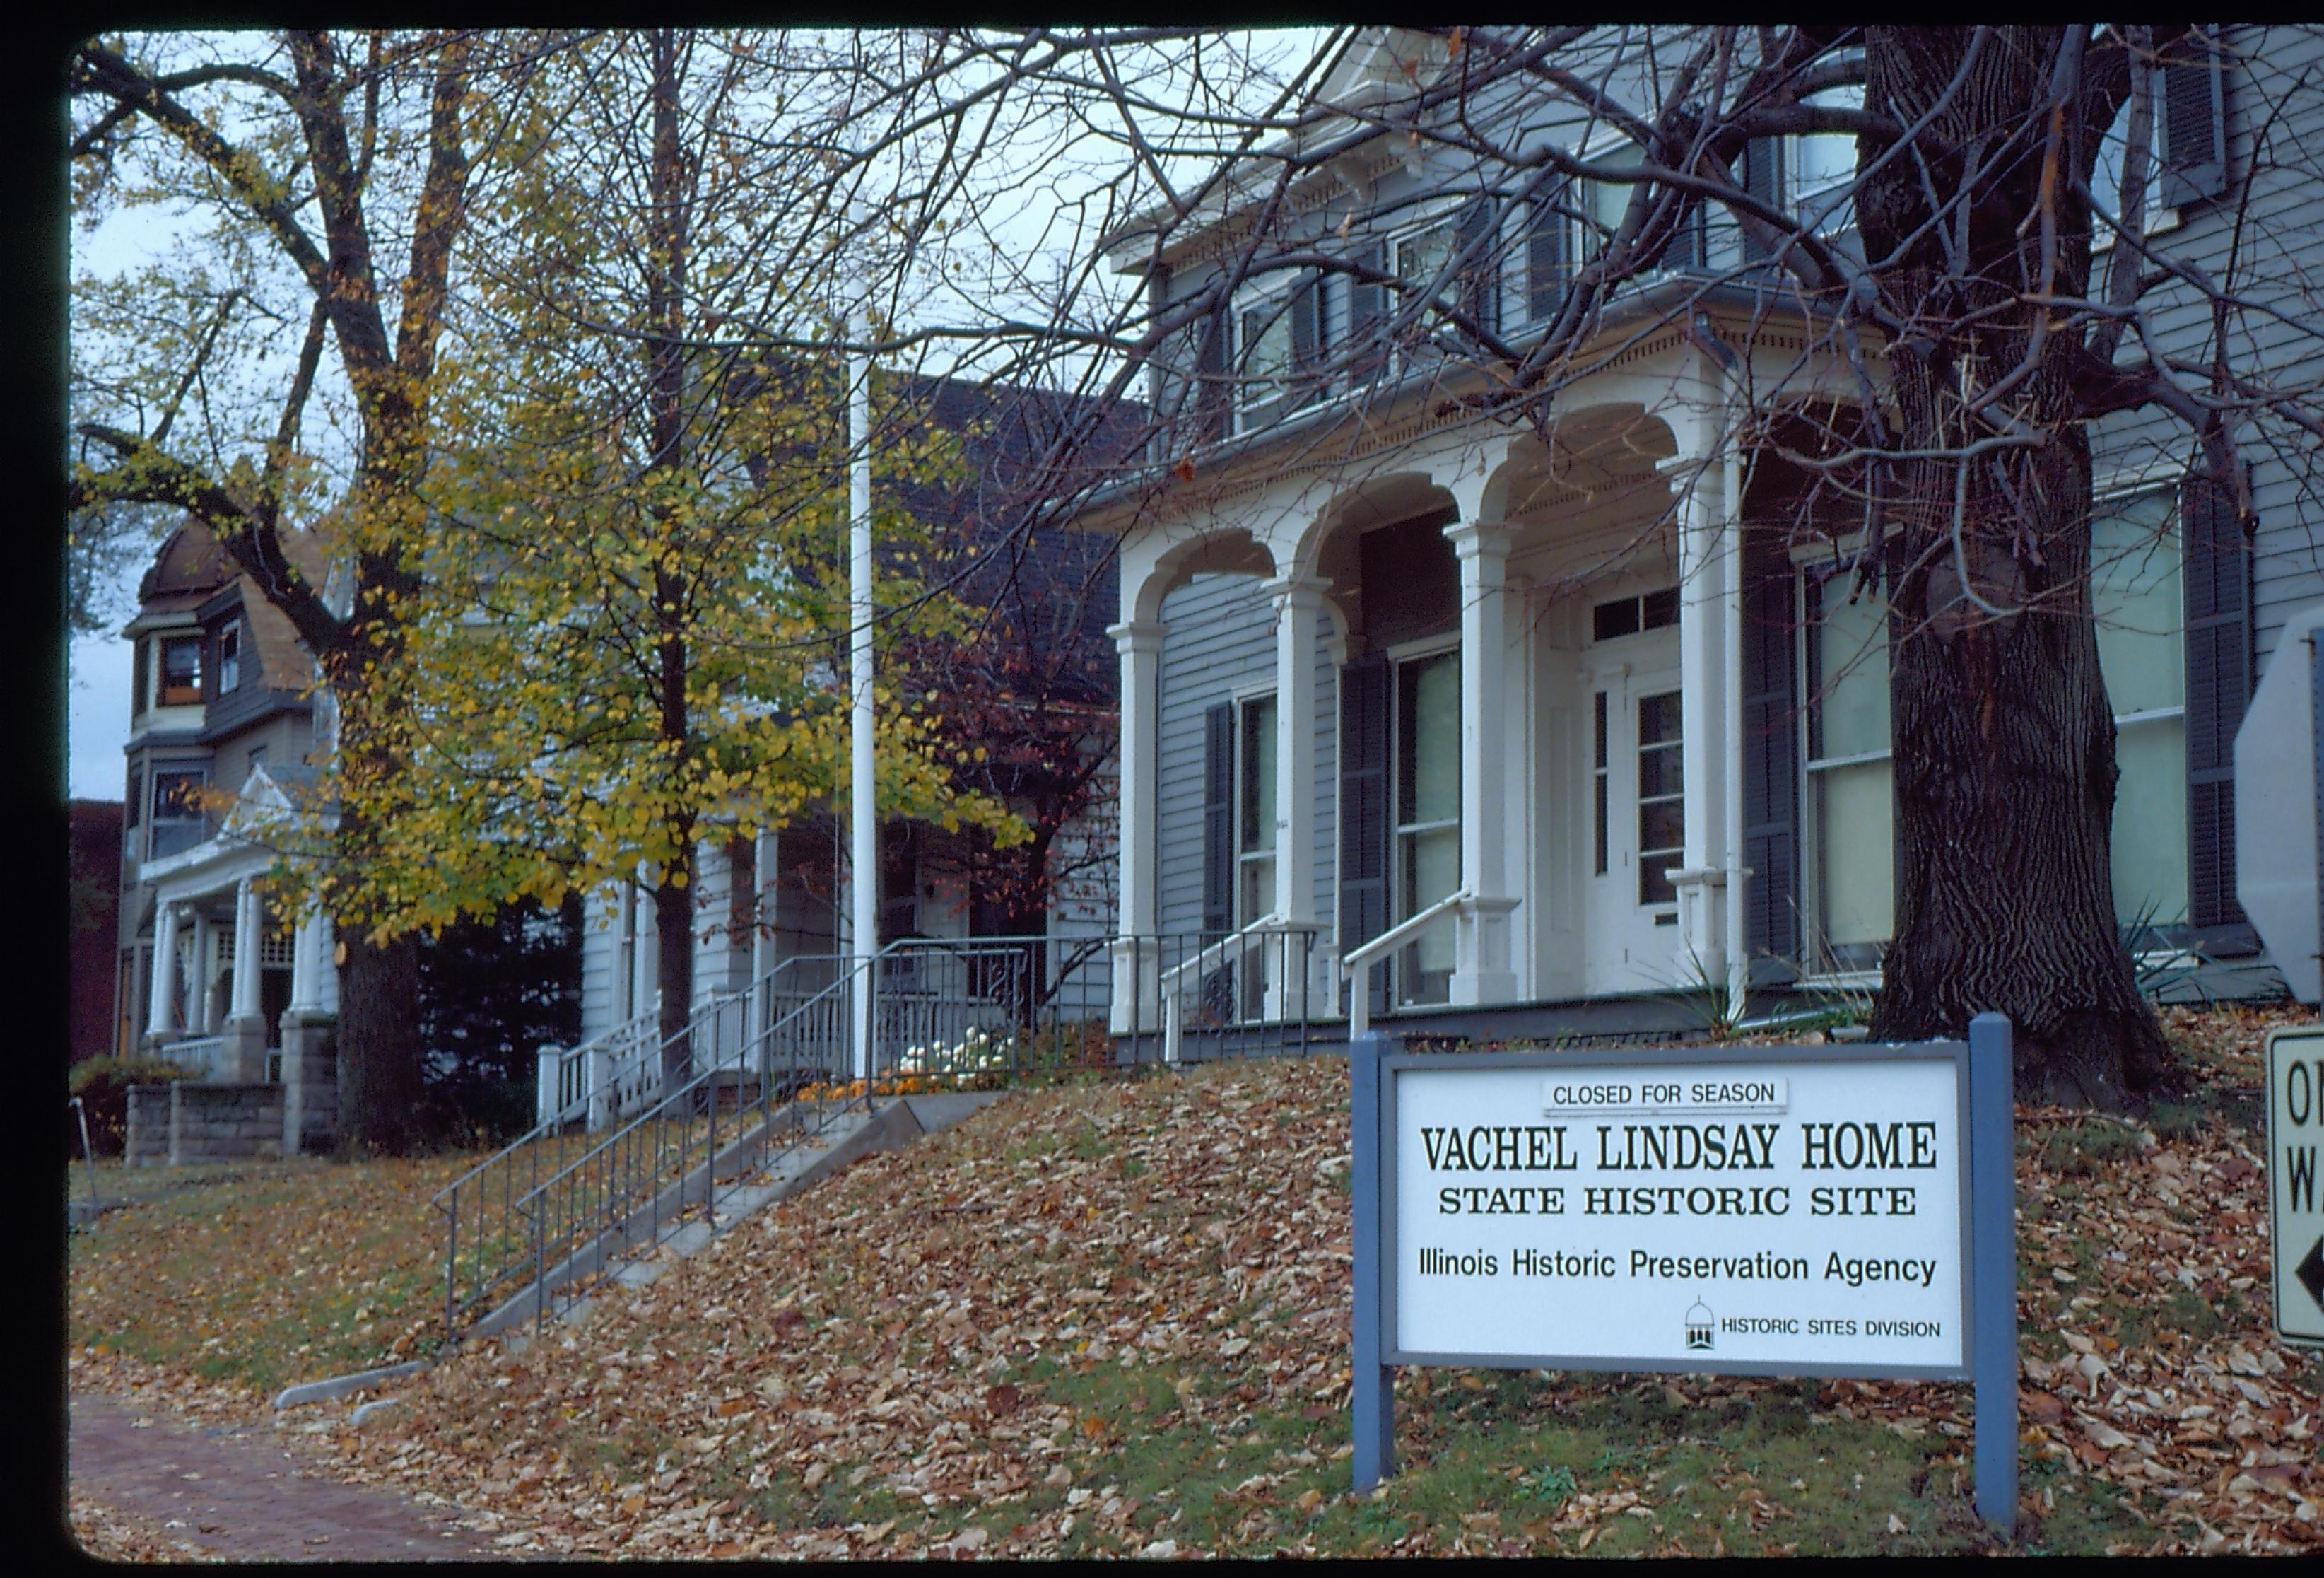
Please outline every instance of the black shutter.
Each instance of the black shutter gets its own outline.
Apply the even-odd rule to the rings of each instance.
[[[1386,357],[1381,339],[1386,316],[1386,289],[1379,282],[1351,281],[1348,292],[1349,314],[1347,336],[1351,383],[1360,383],[1378,372]],[[1384,275],[1388,262],[1384,243],[1375,240],[1358,247],[1352,258],[1360,266]]]
[[[1382,658],[1347,664],[1340,675],[1342,706],[1339,743],[1341,763],[1340,935],[1342,951],[1351,950],[1388,928],[1389,910],[1388,735],[1391,690],[1389,664]],[[1366,973],[1377,978],[1370,985],[1372,1012],[1388,1011],[1388,971],[1376,968]]]
[[[1676,232],[1665,248],[1662,261],[1663,268],[1693,270],[1707,267],[1707,248],[1705,211],[1702,205],[1696,203],[1686,211]]]
[[[1228,364],[1231,321],[1229,306],[1222,304],[1196,325],[1195,383],[1192,394],[1191,430],[1194,443],[1213,442],[1225,437],[1226,415],[1231,389]]]
[[[1459,300],[1462,309],[1488,333],[1498,332],[1499,283],[1499,205],[1489,197],[1480,197],[1471,201],[1460,213],[1455,226],[1454,255],[1458,259]]]
[[[2163,203],[2172,208],[2218,196],[2227,186],[2227,156],[2224,94],[2225,62],[2211,29],[2195,27],[2171,50],[2163,70],[2161,115],[2163,119]]]
[[[2202,935],[2248,925],[2236,895],[2233,744],[2250,695],[2252,666],[2251,562],[2230,495],[2205,476],[2190,475],[2181,494],[2185,597],[2186,729],[2189,819],[2189,918],[2199,945],[2217,946],[2227,938]]]
[[[1528,319],[1537,323],[1554,317],[1562,308],[1570,278],[1569,246],[1571,218],[1563,210],[1572,190],[1568,183],[1561,183],[1534,203],[1527,240],[1526,295]]]
[[[1233,793],[1233,706],[1223,703],[1205,710],[1203,838],[1203,931],[1207,934],[1223,934],[1231,930],[1233,850],[1231,814]]]
[[[1784,141],[1773,137],[1754,140],[1746,144],[1743,164],[1743,185],[1746,192],[1771,207],[1781,210],[1784,202],[1782,180]],[[1747,263],[1764,260],[1773,255],[1768,248],[1754,241],[1747,229],[1741,235],[1742,256]]]
[[[1747,550],[1742,603],[1743,863],[1752,873],[1746,880],[1746,945],[1749,955],[1797,962],[1798,727],[1793,574],[1781,550],[1771,544]]]
[[[152,642],[142,633],[134,642],[133,714],[142,715],[145,711],[150,692],[149,680],[149,656]]]

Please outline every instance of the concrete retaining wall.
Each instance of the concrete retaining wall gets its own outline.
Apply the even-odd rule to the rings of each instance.
[[[163,1084],[131,1085],[126,1092],[126,1117],[124,1144],[124,1165],[131,1167],[161,1166],[169,1162],[171,1102],[171,1085]]]
[[[278,1084],[201,1084],[177,1081],[171,1087],[168,1159],[171,1165],[234,1159],[280,1158],[284,1149],[284,1092]]]

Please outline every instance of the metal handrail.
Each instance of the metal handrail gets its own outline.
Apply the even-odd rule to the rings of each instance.
[[[1164,1063],[1174,1065],[1182,1060],[1184,1029],[1184,1008],[1178,983],[1190,971],[1200,978],[1234,956],[1238,961],[1265,937],[1316,936],[1323,929],[1319,923],[1290,921],[1272,910],[1157,977],[1164,1014]]]
[[[650,1248],[666,1237],[659,1208],[672,1157],[668,1142],[657,1140],[645,1159],[651,1164],[640,1172],[646,1130],[665,1124],[675,1113],[687,1122],[675,1149],[675,1182],[682,1186],[692,1171],[694,1107],[706,1104],[708,1122],[704,1137],[704,1204],[715,1204],[719,1122],[715,1090],[706,1104],[696,1101],[718,1080],[756,1055],[761,1140],[770,1140],[775,1096],[774,1071],[768,1053],[782,1030],[815,1012],[826,999],[842,999],[853,990],[861,964],[869,964],[894,949],[894,945],[875,955],[831,955],[849,962],[842,976],[749,1039],[742,1057],[715,1062],[514,1200],[514,1211],[530,1224],[536,1322],[546,1318],[551,1297],[546,1284],[552,1236],[568,1249],[577,1249],[584,1238],[602,1238],[614,1232],[642,1205],[655,1209],[642,1243]],[[824,1130],[859,1098],[820,1103],[813,1127],[796,1116],[798,1103],[784,1097],[796,1114],[784,1149]],[[567,1210],[562,1232],[552,1232],[549,1217],[557,1196],[583,1195],[593,1181],[598,1186],[585,1210]],[[665,1048],[680,1036],[693,1034],[698,1017],[659,1044]],[[870,1082],[859,1097],[868,1107],[872,1100]],[[670,1220],[676,1222],[687,1203],[681,1199]],[[738,1134],[744,1121],[739,1109],[734,1118]],[[748,996],[738,992],[724,999],[730,1003]]]
[[[1364,1034],[1369,1027],[1370,997],[1368,970],[1447,915],[1475,900],[1470,890],[1462,889],[1438,900],[1397,925],[1347,952],[1342,958],[1342,974],[1352,981],[1350,1005],[1350,1037]]]
[[[514,1252],[525,1234],[516,1209],[520,1195],[540,1182],[544,1153],[553,1149],[571,1112],[570,1103],[560,1103],[559,1110],[436,1193],[430,1203],[446,1217],[445,1280],[447,1329],[456,1329],[461,1310],[474,1308],[518,1273],[533,1254]],[[621,1092],[623,1083],[635,1083],[634,1096],[649,1103],[660,1077],[660,1053],[677,1035],[691,1035],[706,1014],[715,1019],[752,994],[769,989],[787,972],[830,956],[802,955],[783,960],[747,988],[703,1001],[696,1006],[683,1029],[668,1038],[654,1032],[659,1014],[635,1016],[573,1050],[600,1050],[628,1038],[633,1045],[609,1075],[603,1094],[616,1119],[627,1105]],[[466,1228],[470,1248],[472,1286],[462,1297],[460,1257],[464,1214],[473,1218]]]

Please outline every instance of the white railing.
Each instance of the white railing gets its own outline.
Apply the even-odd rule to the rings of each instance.
[[[210,1036],[186,1039],[163,1045],[159,1052],[162,1060],[180,1066],[201,1081],[213,1081],[217,1078],[226,1044],[224,1036]]]
[[[1277,990],[1286,1000],[1289,998],[1290,937],[1313,937],[1323,928],[1312,922],[1289,922],[1272,911],[1160,974],[1157,983],[1164,1010],[1164,1062],[1174,1066],[1180,1061],[1183,1046],[1185,1008],[1181,982],[1191,974],[1197,983],[1223,964],[1240,962],[1269,937],[1279,938]],[[1301,949],[1304,971],[1307,949]]]
[[[1397,925],[1347,952],[1341,965],[1350,983],[1350,1039],[1368,1030],[1370,1006],[1370,968],[1416,938],[1424,931],[1472,900],[1472,896],[1465,888],[1444,897]]]
[[[571,1047],[540,1047],[537,1066],[537,1125],[545,1128],[586,1117],[590,1130],[603,1128],[619,1103],[618,1092],[624,1084],[634,1085],[646,1052],[658,1047],[659,1006],[655,1007]]]

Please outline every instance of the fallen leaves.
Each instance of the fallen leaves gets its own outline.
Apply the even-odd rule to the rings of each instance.
[[[872,1156],[812,1193],[768,1209],[645,1289],[608,1291],[585,1318],[516,1352],[486,1343],[415,1380],[375,1427],[318,1438],[349,1473],[440,1494],[539,1534],[541,1549],[571,1555],[784,1556],[1330,1554],[1312,1539],[1370,1513],[1316,1486],[1326,1472],[1343,1489],[1349,1292],[1345,1066],[1333,1059],[1286,1059],[1122,1084],[1022,1094],[907,1150]],[[2048,1490],[2078,1479],[2106,1486],[2132,1510],[2126,1550],[2293,1552],[2324,1546],[2314,1362],[2277,1349],[2266,1334],[2264,1195],[2254,1133],[2216,1115],[2159,1132],[2032,1108],[2021,1111],[2022,1408],[2030,1529],[2053,1511]],[[1408,1527],[1372,1549],[1491,1555],[1649,1548],[1689,1506],[1644,1477],[1615,1472],[1524,1509],[1523,1529],[1454,1521]],[[1121,1454],[1168,1429],[1227,1446],[1280,1419],[1304,1419],[1314,1449],[1229,1470],[1215,1498],[1222,1535],[1194,1540],[1174,1505],[1110,1482]],[[1814,1387],[1812,1421],[1848,1420],[1911,1444],[1959,1503],[1972,1419],[1964,1386],[1846,1380]],[[1827,1509],[1737,1472],[1728,1493],[1740,1515],[1690,1548],[1783,1551]],[[1637,1407],[1713,1417],[1784,1382],[1564,1377],[1560,1405],[1630,1387]],[[1406,1430],[1420,1444],[1494,1394],[1479,1376],[1416,1370],[1398,1382]],[[2205,1088],[2232,1092],[2256,1082],[2258,1018],[2197,1024]],[[1938,1518],[1865,1508],[1863,1531],[1920,1549]]]

